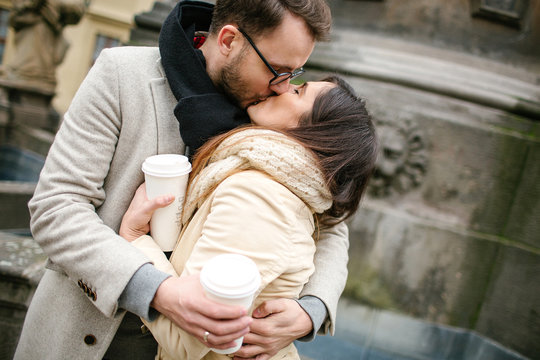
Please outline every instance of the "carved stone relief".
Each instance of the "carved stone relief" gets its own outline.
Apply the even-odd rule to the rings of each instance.
[[[425,136],[414,121],[401,119],[395,122],[385,121],[377,121],[377,129],[380,145],[380,152],[377,161],[375,173],[370,181],[369,192],[372,196],[379,197],[383,197],[391,195],[395,193],[401,194],[409,191],[421,184],[425,175],[428,163],[427,158],[425,140]]]

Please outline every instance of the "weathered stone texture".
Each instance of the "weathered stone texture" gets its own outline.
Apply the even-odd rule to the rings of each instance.
[[[506,238],[531,246],[537,249],[540,248],[540,147],[540,143],[533,143],[527,146],[527,152],[522,166],[523,170],[513,201],[512,207],[509,214],[507,224],[503,234]],[[540,136],[535,137],[540,139]]]
[[[320,77],[326,70],[343,72],[359,94],[367,99],[367,104],[381,132],[394,128],[394,135],[387,138],[402,142],[399,146],[384,148],[380,156],[393,149],[401,149],[391,173],[396,180],[388,181],[390,191],[371,193],[364,199],[363,207],[351,221],[349,278],[345,294],[376,308],[391,309],[433,321],[473,329],[528,356],[540,352],[534,341],[540,322],[536,305],[521,298],[537,299],[540,290],[532,284],[540,282],[540,273],[527,268],[516,269],[515,277],[527,277],[521,283],[519,292],[511,291],[514,284],[508,276],[498,275],[510,260],[500,255],[520,251],[532,268],[540,263],[538,228],[539,204],[539,157],[540,134],[537,120],[540,101],[540,87],[534,84],[534,77],[524,78],[514,70],[475,57],[467,67],[467,55],[452,53],[445,62],[443,52],[414,44],[410,48],[398,42],[359,32],[352,34],[344,29],[335,29],[334,43],[318,45],[310,61],[310,78]],[[527,117],[520,114],[517,98],[526,99],[533,104]],[[504,295],[511,298],[516,295],[504,308]],[[376,174],[372,185],[381,186]],[[500,312],[514,316],[514,322]],[[460,66],[452,66],[454,59]],[[419,179],[413,187],[413,178]],[[389,163],[395,160],[382,159]]]
[[[43,273],[46,258],[39,247],[32,238],[16,236],[8,233],[0,232],[0,325],[2,329],[0,333],[0,359],[11,359],[14,353],[27,309],[29,305],[36,287]]]
[[[485,299],[480,310],[477,323],[475,329],[489,337],[496,339],[510,348],[519,349],[533,359],[540,355],[540,346],[538,342],[540,338],[540,291],[538,291],[540,275],[540,255],[514,247],[505,247],[501,246],[493,265],[492,275],[487,288]]]

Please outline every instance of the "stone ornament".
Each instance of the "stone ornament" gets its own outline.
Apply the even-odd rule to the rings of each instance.
[[[394,122],[378,120],[376,125],[380,144],[375,173],[370,181],[368,190],[370,195],[377,197],[385,197],[394,194],[401,194],[409,191],[419,186],[423,181],[427,168],[428,160],[425,142],[425,136],[414,121],[400,119]]]

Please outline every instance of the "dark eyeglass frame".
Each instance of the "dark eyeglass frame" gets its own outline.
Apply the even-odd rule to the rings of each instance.
[[[265,58],[260,51],[256,46],[253,41],[241,28],[236,28],[246,39],[250,44],[257,54],[274,76],[269,82],[269,86],[277,85],[287,80],[295,78],[303,74],[306,71],[302,68],[297,69],[292,72],[288,72],[278,73],[269,63]]]

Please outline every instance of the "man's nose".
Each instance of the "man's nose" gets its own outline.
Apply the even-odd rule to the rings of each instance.
[[[280,95],[289,91],[290,91],[291,84],[290,86],[290,80],[288,79],[278,84],[272,85],[271,84],[270,89],[276,93],[278,95]]]

